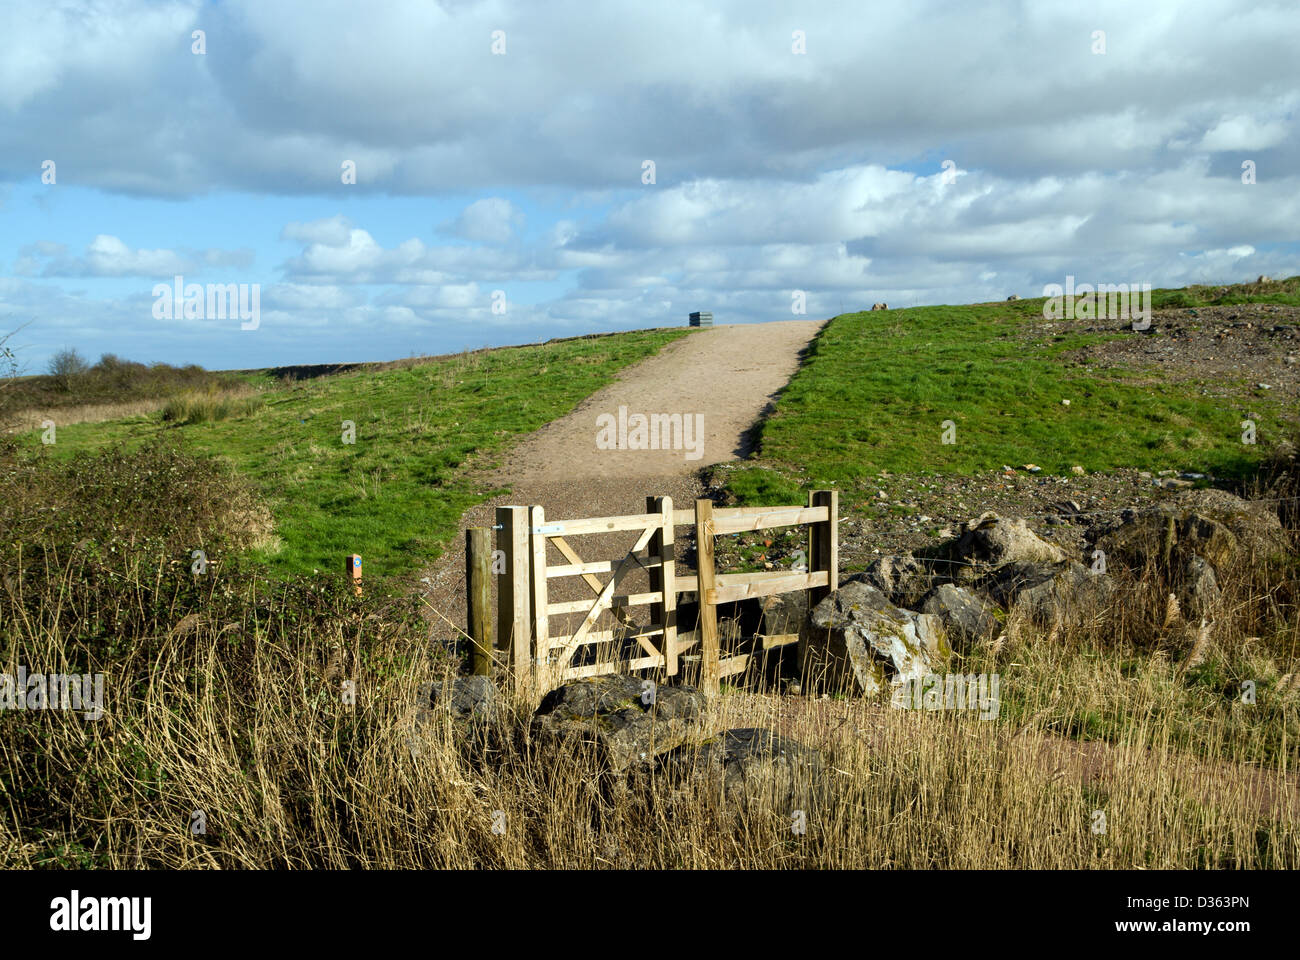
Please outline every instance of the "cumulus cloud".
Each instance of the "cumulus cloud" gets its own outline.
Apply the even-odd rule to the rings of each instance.
[[[82,256],[69,256],[66,245],[46,242],[23,246],[14,272],[21,276],[62,277],[159,277],[191,270],[197,266],[197,260],[167,249],[132,249],[116,236],[101,234],[91,240]]]
[[[523,213],[507,200],[499,197],[490,197],[476,201],[468,206],[455,218],[440,224],[439,231],[468,240],[496,244],[506,243],[523,224],[525,220]]]

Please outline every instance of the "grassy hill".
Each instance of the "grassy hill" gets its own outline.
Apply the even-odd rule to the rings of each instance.
[[[288,380],[268,372],[245,373],[239,389],[176,394],[160,412],[110,421],[57,426],[54,445],[44,447],[49,456],[63,457],[121,442],[130,446],[161,434],[182,439],[194,452],[225,458],[251,482],[275,518],[275,535],[250,554],[278,574],[340,569],[344,555],[362,553],[367,571],[385,575],[408,573],[432,561],[455,531],[462,512],[488,494],[470,478],[472,467],[485,465],[513,439],[569,412],[579,401],[614,378],[617,371],[648,356],[689,331],[666,329],[614,334],[390,364],[304,380]],[[23,443],[40,449],[40,430],[23,434]],[[345,442],[344,420],[355,425],[355,442]]]
[[[833,318],[815,341],[805,363],[779,397],[775,411],[759,429],[760,465],[732,472],[729,486],[743,501],[763,503],[801,500],[799,488],[834,483],[846,489],[880,473],[974,473],[1034,462],[1048,473],[1066,474],[1077,463],[1091,472],[1119,469],[1186,469],[1229,478],[1250,472],[1272,443],[1300,423],[1294,403],[1255,387],[1258,374],[1246,366],[1235,376],[1204,369],[1179,370],[1139,357],[1112,363],[1082,362],[1090,350],[1112,341],[1142,339],[1142,349],[1173,342],[1159,326],[1150,334],[1133,333],[1122,321],[1045,321],[1043,298],[1007,302],[850,313]],[[1157,318],[1174,310],[1199,333],[1198,309],[1258,303],[1289,311],[1300,305],[1300,277],[1275,283],[1152,291]],[[1242,444],[1242,420],[1256,421],[1258,443]]]

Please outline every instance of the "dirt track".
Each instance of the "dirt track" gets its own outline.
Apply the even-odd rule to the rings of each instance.
[[[647,496],[671,496],[677,506],[689,506],[702,491],[696,475],[706,466],[747,456],[748,432],[798,368],[802,352],[825,321],[790,321],[753,324],[722,325],[696,332],[665,347],[661,352],[624,371],[618,380],[590,396],[571,413],[524,437],[503,459],[502,467],[483,478],[487,486],[509,486],[512,492],[471,509],[462,519],[462,528],[492,525],[495,507],[508,504],[541,505],[550,520],[638,513],[644,510]],[[449,639],[464,622],[463,531],[426,575],[432,583],[426,597],[450,623],[431,613],[433,636]],[[697,434],[673,431],[670,443],[661,435],[658,449],[603,449],[598,447],[599,417],[606,414],[617,424],[621,407],[626,407],[627,445],[631,447],[636,413],[644,416],[680,414],[694,426],[702,416],[703,446],[696,445]],[[607,559],[628,546],[616,535],[606,535],[599,559]],[[577,599],[589,591],[575,579],[573,596],[557,596],[552,599]],[[618,443],[617,428],[606,437]]]
[[[690,475],[707,465],[745,457],[749,452],[746,434],[797,369],[800,353],[822,325],[822,321],[790,321],[742,325],[725,325],[692,333],[627,371],[615,383],[596,392],[571,413],[525,438],[510,454],[496,479],[519,490],[536,485],[595,479],[641,479]],[[635,443],[635,416],[681,415],[684,429],[667,431],[672,436],[659,438],[658,449],[599,448],[602,415],[611,426],[620,418],[620,408],[626,408],[628,447]],[[703,444],[693,430],[697,423],[703,425]],[[617,430],[610,430],[605,439],[618,444]],[[586,484],[582,504],[592,488]]]

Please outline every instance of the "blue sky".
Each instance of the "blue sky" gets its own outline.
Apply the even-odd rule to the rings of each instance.
[[[25,324],[15,339],[29,373],[60,348],[217,368],[387,359],[592,332],[684,323],[690,310],[712,309],[717,323],[789,319],[796,290],[814,319],[884,301],[894,306],[1035,296],[1070,273],[1085,282],[1224,282],[1300,273],[1299,6],[1291,2],[875,3],[681,2],[655,5],[449,0],[150,2],[123,0],[45,5],[0,1],[0,333]],[[187,283],[259,285],[262,312],[255,330],[228,318],[156,319],[153,288],[179,273]],[[343,183],[343,163],[355,163],[356,183]],[[54,161],[54,183],[42,182],[45,161]]]

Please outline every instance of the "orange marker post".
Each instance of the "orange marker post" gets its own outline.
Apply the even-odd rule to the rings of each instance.
[[[362,596],[362,561],[360,555],[353,554],[347,557],[347,570],[352,582],[355,594],[358,597]]]

